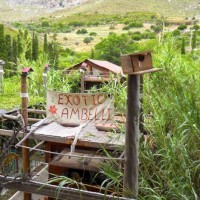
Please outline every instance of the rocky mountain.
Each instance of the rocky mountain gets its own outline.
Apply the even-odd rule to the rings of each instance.
[[[75,7],[84,3],[88,1],[89,0],[0,0],[0,21],[5,22],[12,21],[31,20],[37,18],[41,16],[45,16],[45,15],[55,11]]]
[[[16,6],[36,7],[51,9],[56,10],[54,9],[58,9],[67,8],[72,6],[76,6],[87,1],[88,0],[7,0],[7,5],[12,8],[16,8]]]
[[[128,12],[143,12],[156,13],[168,17],[181,17],[188,18],[199,17],[200,13],[200,0],[136,0],[0,0],[0,22],[34,20],[42,17],[46,17],[59,18],[63,16],[67,17],[71,15],[83,13],[91,15],[95,15],[95,13],[104,14],[124,14]]]

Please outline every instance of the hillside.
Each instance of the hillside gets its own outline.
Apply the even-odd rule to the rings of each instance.
[[[200,2],[197,0],[158,0],[142,0],[144,1],[136,0],[132,1],[128,0],[123,0],[125,1],[119,0],[90,0],[85,4],[72,10],[67,13],[63,10],[58,13],[65,15],[68,15],[72,13],[78,13],[82,12],[87,13],[95,13],[97,12],[103,14],[110,14],[114,13],[123,14],[129,12],[154,12],[158,14],[160,14],[167,17],[193,17],[199,14],[200,12]]]
[[[154,12],[162,15],[168,17],[175,17],[179,16],[184,17],[193,17],[197,16],[200,12],[200,4],[198,0],[158,0],[142,0],[144,1],[136,0],[132,1],[128,0],[74,0],[6,0],[0,0],[0,21],[5,21],[30,20],[34,20],[34,19],[42,16],[46,16],[50,13],[51,16],[57,17],[68,16],[73,14],[82,13],[92,14],[96,13],[107,14],[115,14],[113,13],[123,14],[129,12]]]

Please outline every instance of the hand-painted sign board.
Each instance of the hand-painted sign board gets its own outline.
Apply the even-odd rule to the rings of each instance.
[[[52,119],[59,122],[66,123],[87,123],[88,121],[92,121],[95,123],[111,123],[114,117],[114,107],[112,101],[112,100],[107,94],[103,93],[96,93],[92,94],[84,93],[79,94],[77,93],[64,93],[52,91],[48,91],[47,94],[47,118]]]

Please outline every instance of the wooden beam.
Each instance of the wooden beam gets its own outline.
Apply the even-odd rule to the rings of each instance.
[[[28,121],[31,122],[36,122],[34,123],[41,121],[41,119],[35,118],[28,118]]]
[[[67,200],[79,200],[77,199],[86,200],[135,200],[131,198],[132,199],[127,198],[114,196],[110,195],[107,195],[100,193],[93,192],[66,187],[61,187],[53,185],[52,185],[30,180],[31,181],[22,181],[21,182],[19,178],[9,177],[5,177],[1,175],[0,176],[0,182],[3,183],[3,187],[8,189],[19,190],[23,192],[30,193],[32,193],[47,196],[53,198],[55,198],[59,190],[58,200],[62,200],[60,199]]]
[[[9,137],[13,136],[13,134],[14,132],[10,130],[0,129],[0,136],[5,136]],[[24,137],[24,133],[20,131],[17,136],[17,137],[21,138]]]

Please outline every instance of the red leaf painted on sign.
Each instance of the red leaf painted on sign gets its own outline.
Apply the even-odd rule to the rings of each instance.
[[[54,105],[52,106],[50,106],[49,112],[53,113],[51,114],[56,114],[57,110],[56,106]]]

